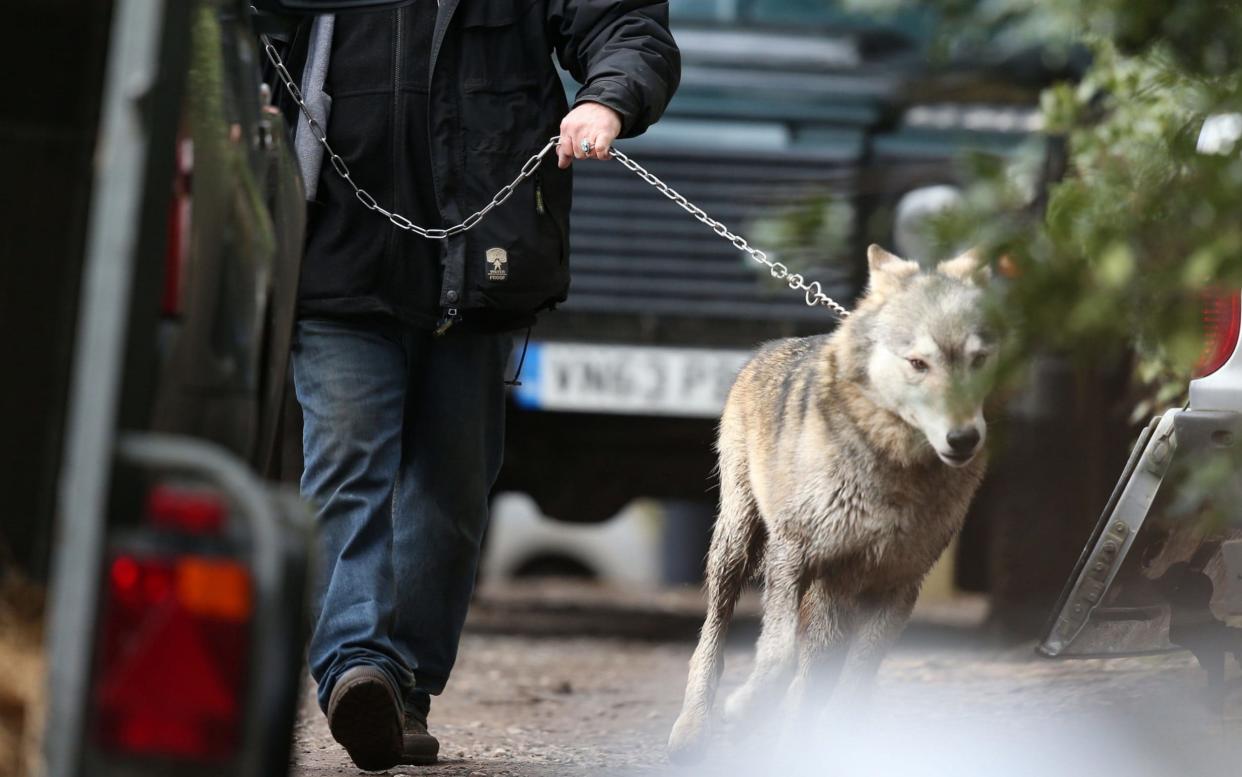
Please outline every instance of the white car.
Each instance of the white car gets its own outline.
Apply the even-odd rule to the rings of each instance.
[[[523,494],[505,493],[493,500],[491,519],[482,565],[482,576],[488,580],[503,580],[531,576],[568,576],[588,578],[609,584],[656,585],[664,582],[661,567],[664,516],[653,501],[636,501],[609,520],[598,523],[570,524],[543,516],[534,500]]]

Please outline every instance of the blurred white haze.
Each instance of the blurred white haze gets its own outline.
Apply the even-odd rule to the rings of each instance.
[[[834,709],[818,725],[772,720],[745,732],[717,731],[711,751],[700,765],[683,768],[670,766],[664,774],[703,777],[723,775],[839,775],[854,777],[1224,777],[1242,774],[1242,742],[1238,692],[1229,693],[1224,714],[1211,710],[1204,693],[1203,678],[1187,655],[1062,662],[1033,658],[1025,648],[993,653],[978,664],[979,652],[933,650],[931,659],[908,643],[886,665],[868,712]]]

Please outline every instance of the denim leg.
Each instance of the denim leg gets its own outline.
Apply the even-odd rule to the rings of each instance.
[[[331,689],[343,671],[359,663],[371,663],[389,674],[397,689],[408,685],[408,672],[390,638],[396,599],[392,562],[391,502],[399,461],[408,369],[401,333],[388,327],[321,320],[299,321],[292,356],[296,393],[304,414],[304,470],[301,482],[302,495],[317,508],[320,559],[316,619],[309,649],[309,666],[318,686],[318,701],[325,711]]]
[[[392,642],[414,673],[418,691],[407,700],[421,708],[427,703],[426,694],[441,693],[455,661],[459,639],[474,586],[483,536],[487,523],[490,491],[498,474],[503,453],[505,393],[503,385],[512,339],[502,335],[461,334],[421,339],[413,349],[402,460],[394,501],[393,563],[398,583],[398,604]]]

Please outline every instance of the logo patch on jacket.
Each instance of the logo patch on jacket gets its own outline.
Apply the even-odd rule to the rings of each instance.
[[[488,249],[485,254],[488,265],[488,271],[487,276],[490,281],[505,281],[508,276],[508,271],[507,267],[508,261],[507,251],[503,248],[496,247]]]

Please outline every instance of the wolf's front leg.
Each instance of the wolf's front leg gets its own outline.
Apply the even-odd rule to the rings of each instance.
[[[860,601],[857,626],[841,679],[838,695],[851,711],[851,715],[864,708],[869,702],[876,674],[891,645],[896,642],[908,621],[921,585],[916,583],[889,592],[865,596]]]
[[[730,450],[722,451],[721,462],[722,485],[721,511],[714,530],[706,567],[707,611],[699,642],[692,656],[682,710],[671,732],[668,745],[670,758],[678,762],[691,762],[701,757],[705,749],[711,711],[723,666],[724,641],[736,602],[748,573],[752,553],[761,552],[757,542],[761,534],[762,526],[745,473],[745,462]]]
[[[755,664],[747,681],[726,700],[725,718],[732,723],[740,723],[747,719],[756,719],[770,708],[774,700],[784,697],[796,667],[797,657],[798,606],[805,584],[804,554],[800,543],[795,540],[773,536],[769,540],[762,605],[762,626],[756,649]]]
[[[845,660],[854,626],[855,610],[851,599],[834,593],[828,580],[818,579],[811,582],[803,596],[800,607],[799,666],[797,674],[790,688],[787,701],[792,720],[797,725],[812,725],[827,704],[838,682]]]

